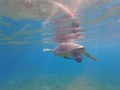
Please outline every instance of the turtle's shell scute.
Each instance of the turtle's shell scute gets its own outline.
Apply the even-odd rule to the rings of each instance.
[[[78,49],[79,50],[83,48],[84,50],[84,47],[78,44],[72,43],[63,43],[59,45],[54,51],[57,53],[70,52]]]

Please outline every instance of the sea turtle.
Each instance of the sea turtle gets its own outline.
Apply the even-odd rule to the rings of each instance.
[[[44,51],[50,51],[54,53],[58,56],[60,56],[68,59],[72,59],[78,62],[81,62],[83,58],[82,59],[82,54],[86,55],[88,57],[92,60],[97,61],[97,59],[92,56],[88,53],[86,51],[84,47],[78,44],[72,43],[63,43],[61,44],[55,49],[54,50],[50,49],[44,49]]]

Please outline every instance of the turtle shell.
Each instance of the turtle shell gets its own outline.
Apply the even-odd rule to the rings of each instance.
[[[78,44],[72,43],[63,43],[59,45],[54,51],[56,55],[64,57],[69,57],[70,58],[74,57],[73,54],[73,52],[80,52],[81,53],[85,51],[84,47]]]

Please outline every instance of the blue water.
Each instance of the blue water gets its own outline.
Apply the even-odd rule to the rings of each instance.
[[[84,45],[87,51],[92,55],[98,59],[98,62],[95,62],[84,56],[84,60],[80,63],[78,63],[72,60],[68,60],[57,56],[52,53],[48,52],[43,52],[43,48],[55,48],[57,44],[53,43],[52,39],[48,40],[47,43],[43,40],[44,38],[48,39],[49,37],[46,38],[43,34],[47,32],[43,30],[42,23],[44,20],[19,19],[16,20],[12,18],[5,16],[1,16],[0,21],[0,90],[120,90],[120,77],[119,79],[120,73],[120,53],[119,55],[120,47],[120,22],[117,21],[120,19],[120,1],[117,0],[112,3],[102,4],[104,5],[99,5],[99,2],[95,4],[97,6],[90,6],[90,8],[85,8],[82,11],[80,20],[81,22],[81,26],[84,30],[85,37],[81,40],[76,42]],[[116,9],[110,9],[114,7]]]

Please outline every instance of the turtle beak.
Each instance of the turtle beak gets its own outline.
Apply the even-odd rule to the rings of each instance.
[[[76,58],[75,60],[80,63],[81,61],[82,63],[82,57],[78,57],[80,58]]]

